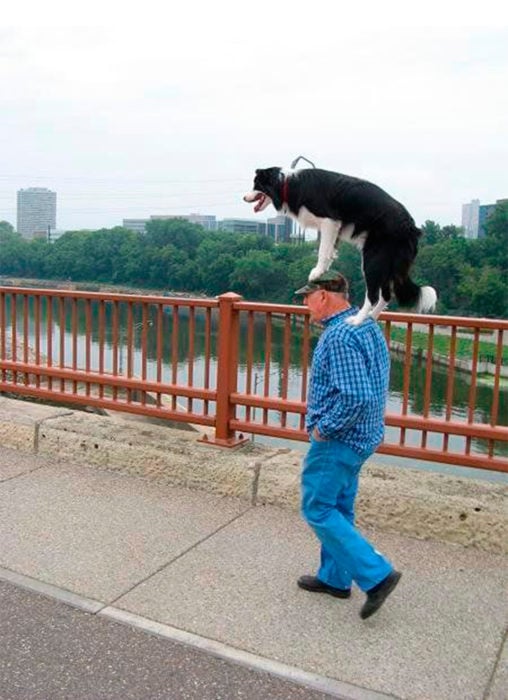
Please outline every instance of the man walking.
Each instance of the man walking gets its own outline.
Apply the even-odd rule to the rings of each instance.
[[[299,587],[312,592],[327,593],[338,598],[349,598],[353,580],[367,596],[359,615],[364,619],[376,612],[396,586],[401,576],[354,526],[354,506],[361,466],[382,441],[384,432],[384,415],[389,378],[390,358],[384,338],[377,324],[371,318],[358,326],[348,324],[347,319],[359,310],[348,303],[348,283],[340,273],[330,270],[294,293],[303,297],[313,320],[321,322],[324,329],[314,352],[309,390],[306,424],[310,439],[310,447],[304,461],[302,476],[302,514],[321,542],[321,564],[316,576],[304,575],[298,581]]]

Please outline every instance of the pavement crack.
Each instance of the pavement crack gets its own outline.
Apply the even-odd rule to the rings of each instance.
[[[237,520],[242,517],[254,507],[250,506],[220,526],[215,530],[197,541],[174,557],[164,563],[154,571],[149,574],[144,578],[138,581],[115,598],[107,603],[107,607],[112,607],[122,598],[141,585],[145,583],[164,569],[171,565],[190,552],[232,524]]]
[[[493,666],[490,676],[486,685],[485,691],[482,697],[482,700],[488,700],[494,681],[498,668],[500,664],[503,651],[505,645],[508,641],[508,626],[504,632]]]
[[[0,480],[0,485],[14,480],[22,478],[28,475],[48,467],[48,465],[41,465],[31,469],[23,471],[17,474],[1,479]]]

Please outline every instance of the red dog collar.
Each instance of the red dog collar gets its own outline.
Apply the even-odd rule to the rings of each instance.
[[[288,203],[288,179],[289,178],[285,177],[282,186],[282,204]]]

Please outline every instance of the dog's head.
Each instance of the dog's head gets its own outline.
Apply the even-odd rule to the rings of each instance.
[[[285,177],[280,167],[271,167],[266,169],[257,169],[255,172],[255,177],[252,191],[246,194],[243,198],[245,202],[250,203],[255,202],[254,212],[258,213],[267,208],[269,204],[273,204],[276,210],[280,210],[283,204],[281,192]]]

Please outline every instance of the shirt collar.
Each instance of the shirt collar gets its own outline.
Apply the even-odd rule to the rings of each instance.
[[[344,310],[337,312],[325,318],[321,319],[321,323],[326,326],[340,319],[345,318],[353,314],[358,312],[358,307],[352,306]]]

